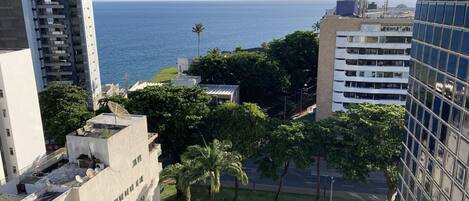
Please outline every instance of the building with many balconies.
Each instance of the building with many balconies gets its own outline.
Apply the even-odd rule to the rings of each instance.
[[[32,52],[33,63],[35,68],[36,80],[38,91],[42,90],[52,83],[69,83],[78,85],[86,89],[89,93],[89,101],[90,109],[96,109],[101,95],[101,85],[96,37],[94,26],[93,6],[91,0],[14,0],[10,1],[0,1],[0,31],[0,48],[5,49],[30,48]]]
[[[395,17],[379,18],[360,18],[333,16],[325,16],[321,21],[318,75],[317,108],[316,118],[320,119],[328,117],[337,111],[344,111],[348,105],[361,103],[405,105],[406,94],[410,62],[412,27],[412,19]]]

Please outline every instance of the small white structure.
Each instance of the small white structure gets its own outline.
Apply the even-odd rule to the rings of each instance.
[[[185,74],[181,74],[179,75],[178,75],[173,79],[171,81],[172,84],[176,86],[180,86],[193,87],[199,85],[199,84],[201,81],[201,77],[199,76],[190,76]]]
[[[147,81],[138,81],[133,85],[126,91],[131,92],[132,92],[143,89],[149,86],[161,86],[164,84],[155,82]]]
[[[240,103],[239,94],[239,85],[222,85],[204,84],[200,84],[199,86],[206,89],[207,90],[207,94],[213,97],[212,102],[218,104],[226,102],[231,102]]]
[[[0,123],[1,155],[0,160],[2,167],[0,171],[0,184],[15,178],[46,153],[44,137],[35,78],[30,48],[16,51],[6,50],[0,50]]]
[[[157,160],[161,153],[161,146],[155,143],[158,134],[148,133],[146,116],[129,115],[129,119],[122,119],[112,114],[102,114],[89,120],[86,126],[67,136],[66,150],[61,149],[43,158],[39,164],[16,180],[8,183],[0,188],[0,200],[11,197],[20,198],[15,200],[30,201],[36,200],[71,201],[80,201],[105,200],[116,201],[131,200],[160,201],[159,175],[163,165]]]
[[[102,96],[105,97],[109,97],[113,96],[120,95],[120,91],[121,92],[119,84],[115,84],[111,83],[112,84],[105,84],[102,88]]]
[[[183,73],[189,70],[190,63],[188,58],[178,58],[177,61],[177,67],[178,73],[182,74]]]

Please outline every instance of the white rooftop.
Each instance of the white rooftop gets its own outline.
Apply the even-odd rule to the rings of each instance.
[[[239,85],[223,85],[205,84],[200,84],[199,86],[203,88],[207,89],[207,94],[210,95],[231,95],[233,94],[239,89]]]

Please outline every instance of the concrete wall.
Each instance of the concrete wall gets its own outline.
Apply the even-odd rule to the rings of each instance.
[[[7,117],[0,117],[2,120],[2,125],[0,125],[0,137],[2,141],[4,155],[7,166],[7,171],[9,176],[14,176],[12,166],[16,166],[18,172],[23,169],[28,167],[35,161],[45,154],[45,145],[41,118],[37,91],[30,50],[25,48],[24,50],[0,54],[0,89],[2,89],[4,94],[4,98],[0,98],[0,109],[5,109]],[[9,150],[11,146],[14,151],[14,155],[10,155]],[[8,137],[5,129],[10,129],[11,133]]]
[[[362,24],[411,24],[412,20],[408,18],[354,18],[334,16],[327,16],[321,20],[321,24],[319,50],[317,94],[317,108],[316,119],[318,120],[326,118],[333,114],[332,109],[334,70],[334,66],[336,58],[336,33],[339,31],[359,31]]]

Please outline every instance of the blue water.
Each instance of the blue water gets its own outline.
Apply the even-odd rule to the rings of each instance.
[[[310,30],[313,23],[319,20],[327,8],[333,7],[332,0],[328,3],[323,4],[304,2],[98,2],[94,3],[95,21],[97,33],[102,83],[120,83],[122,87],[127,73],[130,84],[138,80],[148,80],[164,66],[175,66],[177,57],[194,57],[197,53],[197,36],[191,32],[194,24],[200,22],[204,24],[207,29],[202,34],[201,53],[206,53],[209,49],[217,47],[223,50],[232,50],[238,47],[248,48],[257,47],[263,42],[268,42],[275,38],[279,38],[296,30]]]

